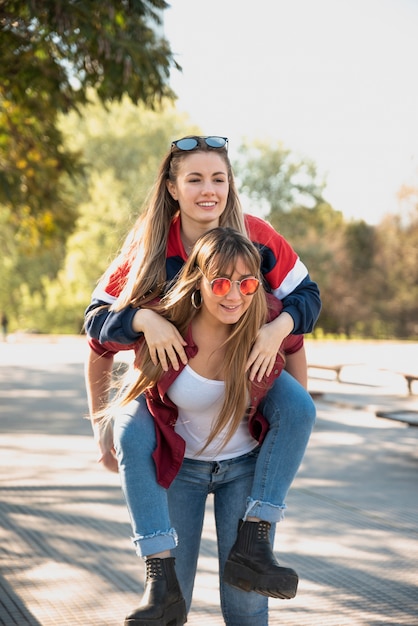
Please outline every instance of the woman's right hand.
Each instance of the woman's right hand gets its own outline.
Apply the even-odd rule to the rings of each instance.
[[[119,470],[117,460],[116,458],[114,449],[106,451],[102,454],[98,460],[106,469],[117,474]]]
[[[113,427],[111,421],[99,421],[93,422],[92,426],[95,440],[100,451],[100,455],[98,461],[100,463],[108,470],[116,473],[119,471],[113,441]]]
[[[188,359],[184,349],[187,343],[173,324],[157,313],[149,309],[138,309],[133,319],[132,325],[135,332],[142,332],[149,349],[151,359],[155,366],[159,361],[164,371],[169,371],[169,362],[176,371],[179,369],[179,358],[183,364],[187,364]]]

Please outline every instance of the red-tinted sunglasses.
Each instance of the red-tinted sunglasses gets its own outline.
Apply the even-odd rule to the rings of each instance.
[[[214,295],[222,297],[227,295],[231,290],[234,283],[238,285],[241,294],[245,296],[255,295],[261,282],[255,277],[248,277],[241,280],[237,280],[233,281],[226,277],[222,277],[216,278],[211,281],[205,276],[200,268],[199,269],[203,276],[208,282]]]

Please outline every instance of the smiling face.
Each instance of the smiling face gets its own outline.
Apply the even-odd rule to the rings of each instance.
[[[181,215],[182,227],[186,232],[193,232],[197,230],[213,228],[219,225],[219,219],[225,209],[228,197],[229,183],[227,165],[221,155],[215,151],[203,152],[193,151],[182,159],[178,169],[176,181],[167,180],[167,188],[172,197],[178,201]]]
[[[233,282],[231,289],[225,296],[216,296],[212,291],[210,281],[221,276],[219,274],[215,276],[202,276],[199,286],[201,292],[202,306],[199,312],[206,322],[213,325],[226,324],[226,325],[235,324],[249,308],[253,299],[253,295],[243,295],[241,292],[237,283]],[[236,262],[230,272],[223,272],[221,277],[226,277],[231,279],[231,281],[240,281],[247,277],[254,276],[242,258],[237,258]]]

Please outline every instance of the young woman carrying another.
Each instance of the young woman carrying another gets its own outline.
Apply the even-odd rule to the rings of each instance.
[[[144,306],[164,291],[167,281],[175,279],[187,257],[192,245],[202,233],[220,225],[228,225],[248,235],[260,252],[263,285],[284,303],[280,315],[260,328],[246,363],[250,381],[256,381],[271,373],[281,344],[289,334],[302,334],[312,329],[320,310],[319,292],[303,264],[287,242],[263,220],[242,214],[227,153],[227,141],[218,137],[193,137],[175,141],[162,163],[155,187],[145,210],[127,239],[121,254],[96,289],[85,320],[92,351],[85,370],[92,421],[103,464],[116,472],[118,465],[114,452],[114,442],[120,452],[128,442],[135,446],[135,431],[139,415],[144,423],[152,417],[143,396],[139,397],[134,414],[125,422],[123,442],[119,441],[120,431],[115,432],[115,442],[110,432],[101,428],[95,416],[106,404],[110,370],[114,353],[122,348],[132,348],[136,341],[143,336],[154,364],[166,371],[171,367],[176,370],[187,363],[186,341],[174,325],[157,312]],[[306,362],[301,350],[298,357],[289,361],[286,372],[276,380],[260,406],[263,415],[268,422],[272,447],[261,446],[255,469],[261,477],[265,476],[262,467],[267,467],[270,450],[275,454],[275,472],[274,481],[280,492],[280,505],[267,510],[257,498],[249,498],[244,518],[261,519],[271,524],[282,518],[285,507],[285,498],[302,460],[315,419],[315,407],[306,389]],[[255,568],[251,577],[252,588],[265,595],[289,597],[288,591],[273,565],[263,588],[258,588],[259,576]],[[249,591],[249,584],[233,571],[229,577],[231,584]],[[140,484],[142,475],[134,461],[128,472],[132,483]],[[176,544],[176,537],[168,533],[164,536],[163,549],[173,549]],[[125,435],[132,428],[133,437]],[[136,451],[141,454],[141,440]],[[134,537],[136,543],[142,538]]]
[[[274,469],[265,471],[266,478],[257,477],[256,462],[261,448],[270,446],[268,424],[258,410],[258,405],[282,370],[286,360],[291,362],[303,348],[303,337],[293,335],[285,340],[277,353],[272,373],[258,381],[249,381],[247,360],[260,328],[279,314],[282,305],[260,288],[260,256],[248,239],[232,229],[216,228],[199,239],[172,289],[159,301],[144,305],[172,322],[186,340],[187,363],[164,371],[160,364],[154,365],[144,338],[137,343],[135,364],[137,371],[134,381],[123,389],[117,403],[121,408],[117,413],[115,428],[118,444],[115,448],[139,555],[146,556],[147,578],[145,593],[139,608],[126,618],[125,626],[140,626],[154,622],[183,624],[187,619],[181,587],[185,588],[189,607],[193,588],[207,496],[214,493],[220,567],[220,586],[224,612],[238,623],[249,619],[248,594],[225,587],[224,582],[234,582],[236,576],[250,590],[261,591],[275,580],[280,586],[279,597],[294,597],[298,579],[295,570],[279,566],[273,554],[269,534],[271,524],[256,517],[244,517],[250,495],[267,511],[281,510],[280,489],[276,489]],[[154,421],[153,430],[140,416],[136,421],[136,438],[130,426],[142,394]],[[175,551],[181,586],[178,582],[170,550],[164,549],[165,537],[182,537]],[[132,463],[137,465],[142,477],[139,483],[129,475]],[[217,477],[215,481],[208,480],[215,468]],[[236,540],[236,524],[239,519],[240,529]],[[276,464],[273,456],[269,464]]]

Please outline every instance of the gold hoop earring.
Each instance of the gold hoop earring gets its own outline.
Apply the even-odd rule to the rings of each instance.
[[[201,294],[200,290],[196,289],[191,295],[191,303],[194,309],[199,310],[202,306],[202,301]],[[198,293],[198,301],[196,304],[196,296]]]

